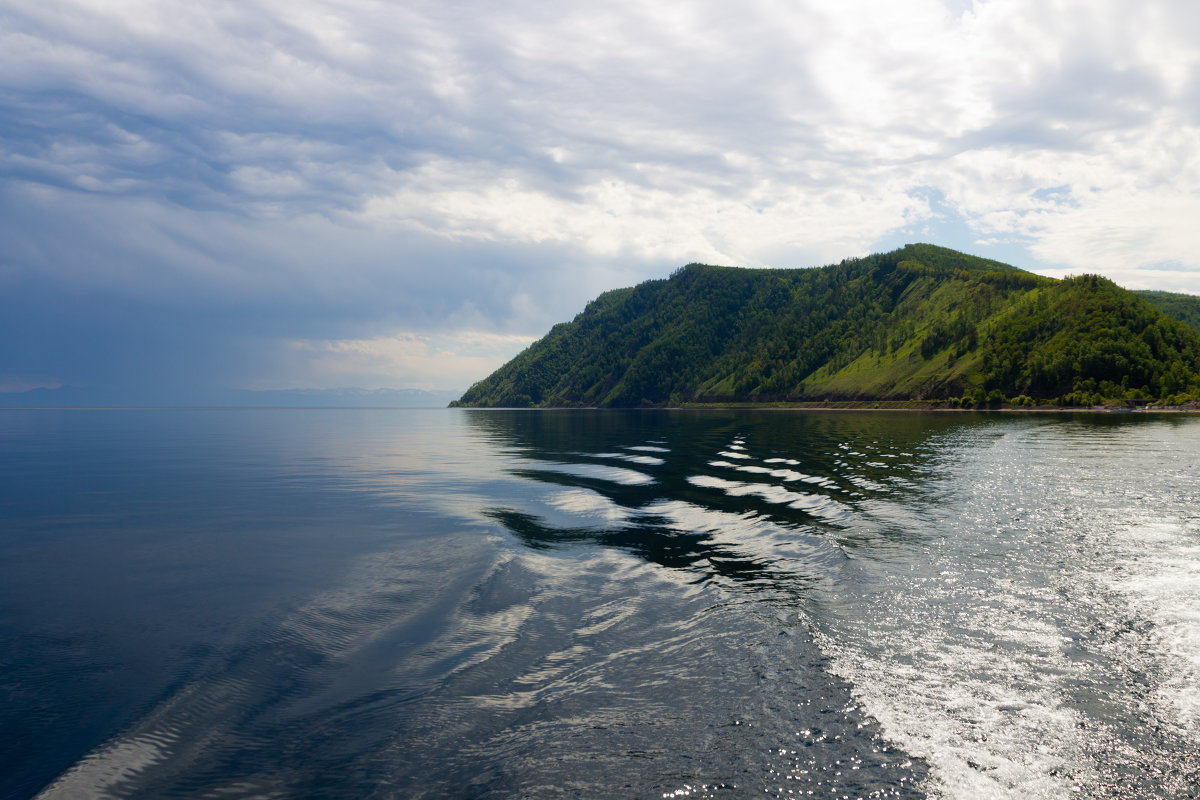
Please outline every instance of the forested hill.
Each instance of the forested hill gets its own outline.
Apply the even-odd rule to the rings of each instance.
[[[1147,397],[1181,400],[1200,393],[1200,333],[1104,278],[1088,275],[1058,281],[940,247],[922,244],[820,268],[781,270],[687,265],[668,278],[602,294],[571,322],[561,324],[483,381],[472,386],[456,404],[466,406],[646,406],[697,402],[901,399],[982,403],[999,397],[1089,403],[1104,399]]]
[[[1200,333],[1200,296],[1161,291],[1143,290],[1136,290],[1135,294],[1144,299],[1157,309],[1171,316],[1184,322]]]

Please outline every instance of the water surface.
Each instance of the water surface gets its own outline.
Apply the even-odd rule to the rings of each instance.
[[[263,410],[2,411],[0,419],[0,797],[191,797],[1192,797],[1200,777],[1200,490],[1200,419],[1188,417],[780,412],[541,412],[316,409]]]

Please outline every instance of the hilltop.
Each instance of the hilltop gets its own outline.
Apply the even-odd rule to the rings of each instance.
[[[573,321],[560,324],[490,376],[468,389],[456,406],[644,406],[731,402],[906,400],[975,405],[1016,397],[1018,403],[1088,404],[1106,399],[1147,398],[1181,401],[1200,396],[1200,332],[1179,319],[1200,319],[1200,298],[1151,292],[1144,298],[1094,274],[1055,280],[1000,263],[924,243],[890,252],[809,269],[749,269],[689,264],[669,277],[600,294]]]

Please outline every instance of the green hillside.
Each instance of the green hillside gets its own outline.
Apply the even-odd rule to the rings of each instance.
[[[1144,290],[1136,290],[1134,293],[1148,302],[1158,310],[1185,323],[1200,333],[1200,296],[1162,291]]]
[[[1200,334],[1138,296],[1094,275],[1058,281],[933,245],[910,245],[899,250],[816,269],[746,269],[688,264],[668,278],[602,294],[571,322],[561,324],[486,379],[471,387],[457,404],[467,406],[638,406],[700,402],[758,402],[832,400],[920,400],[986,402],[987,395],[1086,402],[1112,398],[1200,393]]]

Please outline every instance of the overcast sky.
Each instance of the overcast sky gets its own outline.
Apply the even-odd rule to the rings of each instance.
[[[923,240],[942,244],[1054,276],[1097,271],[1128,287],[1200,292],[1200,3],[1111,0],[780,0],[555,3],[455,0],[0,0],[0,392],[69,385],[137,392],[165,386],[182,398],[214,388],[466,388],[604,290],[664,276],[687,262],[783,267],[815,266]]]

